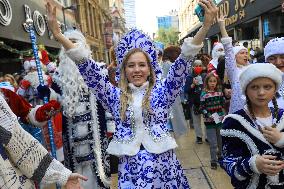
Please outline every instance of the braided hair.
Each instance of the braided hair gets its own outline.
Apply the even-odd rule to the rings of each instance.
[[[275,120],[277,120],[279,112],[279,109],[275,95],[272,99],[272,101],[274,108],[273,117],[277,119]],[[250,114],[254,122],[255,120],[256,122],[256,118],[252,109],[251,101],[249,99],[247,95],[246,94],[246,99],[248,110],[248,111]],[[275,127],[275,125],[272,125],[272,127]]]

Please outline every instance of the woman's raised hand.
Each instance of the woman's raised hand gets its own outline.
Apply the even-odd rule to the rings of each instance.
[[[61,34],[61,30],[59,25],[57,21],[56,12],[56,7],[52,7],[50,3],[48,2],[46,5],[47,20],[48,26],[48,27],[53,34],[56,39],[56,36],[58,36],[58,34]]]
[[[203,8],[205,12],[204,17],[205,17],[204,20],[203,25],[206,27],[210,28],[213,23],[215,18],[216,18],[218,12],[218,8],[217,7],[213,2],[212,0],[200,0],[199,3],[199,5]]]
[[[225,18],[222,11],[221,10],[219,17],[218,16],[217,21],[219,25],[222,37],[228,37],[228,34],[225,27]]]
[[[225,27],[225,18],[222,12],[222,10],[218,18],[217,17],[217,21],[220,27]]]

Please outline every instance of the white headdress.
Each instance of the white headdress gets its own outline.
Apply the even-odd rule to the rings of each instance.
[[[158,80],[161,78],[162,73],[158,64],[157,59],[157,53],[155,45],[151,38],[139,30],[135,29],[131,29],[127,34],[122,37],[115,49],[117,59],[118,69],[116,73],[116,81],[119,81],[120,76],[119,72],[123,62],[124,58],[127,54],[127,53],[133,49],[138,48],[142,50],[148,54],[150,59],[150,62]]]
[[[224,50],[224,48],[223,44],[218,42],[219,43],[216,43],[212,50],[212,60],[210,62],[217,70],[218,63],[218,59],[220,56],[224,56],[225,54],[223,50],[222,52],[218,51],[220,48]]]
[[[268,57],[272,55],[283,54],[284,54],[284,37],[280,37],[282,38],[275,38],[270,40],[265,47],[264,50],[265,61],[267,61]]]
[[[241,50],[245,50],[248,51],[248,49],[246,47],[242,46],[235,46],[234,48],[233,46],[234,55],[236,56]]]
[[[275,82],[276,84],[276,89],[278,90],[282,82],[282,72],[277,68],[273,65],[268,63],[257,63],[255,64],[251,64],[246,67],[240,75],[240,82],[243,93],[245,93],[247,86],[250,82],[257,78],[264,77],[269,78]]]

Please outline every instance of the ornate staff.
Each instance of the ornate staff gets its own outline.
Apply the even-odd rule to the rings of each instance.
[[[44,82],[43,78],[42,71],[38,54],[38,48],[36,42],[36,36],[34,32],[33,24],[33,20],[29,18],[26,20],[26,24],[28,32],[29,32],[31,41],[34,58],[35,58],[38,75],[40,85],[44,86]],[[56,159],[56,147],[54,141],[54,137],[52,124],[51,120],[48,120],[48,130],[50,142],[51,152],[52,156]],[[44,97],[44,104],[48,103],[48,97]]]

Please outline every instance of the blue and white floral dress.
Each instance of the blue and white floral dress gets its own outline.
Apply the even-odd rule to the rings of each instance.
[[[107,111],[111,112],[114,117],[116,125],[116,129],[113,138],[108,147],[107,152],[119,157],[119,188],[177,188],[181,189],[190,187],[181,166],[173,150],[177,145],[175,141],[170,135],[167,128],[168,111],[179,94],[185,82],[186,77],[189,72],[193,58],[198,52],[201,49],[202,45],[197,46],[192,44],[190,39],[186,39],[183,51],[179,58],[172,64],[167,77],[163,82],[157,79],[150,96],[150,105],[152,111],[146,112],[142,110],[142,100],[149,82],[144,83],[141,87],[136,87],[130,83],[129,86],[132,92],[132,100],[127,107],[125,120],[121,120],[120,111],[120,100],[121,90],[110,83],[108,77],[97,63],[88,57],[84,50],[78,46],[76,48],[70,49],[67,53],[71,59],[78,63],[78,67],[86,83]]]

